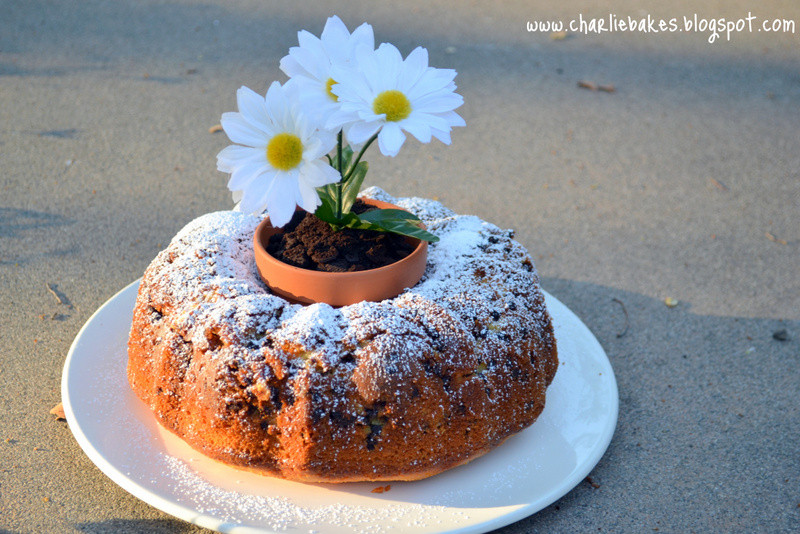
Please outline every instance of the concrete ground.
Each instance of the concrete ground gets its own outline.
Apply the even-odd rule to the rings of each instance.
[[[167,516],[121,490],[88,460],[65,425],[47,412],[60,400],[60,378],[68,347],[90,314],[121,288],[141,276],[148,263],[184,224],[203,213],[232,207],[224,175],[215,170],[215,153],[228,144],[224,134],[208,132],[223,112],[235,110],[235,91],[241,84],[263,92],[272,80],[285,80],[277,65],[302,28],[318,34],[328,16],[336,11],[350,27],[369,20],[379,41],[394,42],[405,54],[419,44],[428,48],[432,65],[457,69],[466,127],[455,132],[452,145],[408,143],[394,160],[371,153],[369,182],[399,196],[437,196],[448,206],[513,229],[534,257],[545,288],[574,310],[597,336],[614,366],[620,390],[620,421],[611,446],[590,477],[558,502],[500,532],[787,532],[800,530],[800,26],[791,33],[757,31],[763,19],[788,19],[800,25],[800,5],[779,0],[708,2],[701,9],[684,0],[642,3],[625,0],[606,2],[479,2],[409,1],[391,4],[345,0],[334,6],[318,2],[146,0],[0,0],[0,447],[0,532],[199,532],[203,530]],[[743,19],[751,10],[756,27],[708,42],[709,33],[528,33],[527,21],[606,17]]]

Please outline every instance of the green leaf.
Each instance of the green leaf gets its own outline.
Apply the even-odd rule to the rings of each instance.
[[[397,209],[374,209],[361,214],[360,217],[363,220],[375,223],[379,223],[382,221],[405,220],[416,221],[420,221],[417,216],[405,210]]]
[[[337,218],[334,201],[323,197],[322,203],[317,209],[314,214],[319,219],[330,224],[336,232],[344,228],[365,229],[374,229],[367,223],[362,223],[354,213],[344,213],[341,218]]]
[[[403,235],[435,243],[440,238],[421,228],[421,222],[416,216],[404,210],[392,209],[373,210],[357,215],[351,212],[344,213],[342,217],[337,219],[333,203],[324,197],[322,203],[313,214],[319,219],[330,224],[337,231],[343,228],[349,228],[357,230],[367,230],[387,232]]]
[[[335,209],[331,198],[321,195],[321,204],[316,210],[314,214],[319,219],[332,224],[338,222],[335,216]],[[323,187],[318,189],[324,189]]]
[[[437,242],[440,238],[421,228],[422,224],[418,217],[404,210],[390,209],[383,209],[379,210],[374,210],[363,213],[358,216],[360,221],[368,223],[372,228],[407,236],[431,242]]]
[[[335,204],[336,194],[336,189],[335,184],[330,184],[316,188],[319,197],[324,201],[327,199],[333,204]]]
[[[350,177],[343,187],[343,212],[349,212],[356,199],[367,172],[368,172],[368,163],[364,161],[360,161]]]

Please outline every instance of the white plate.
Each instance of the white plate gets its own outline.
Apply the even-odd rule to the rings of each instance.
[[[599,343],[579,318],[555,298],[546,293],[547,305],[553,318],[561,365],[548,393],[545,410],[534,425],[507,440],[502,446],[470,463],[422,481],[392,483],[389,492],[371,493],[378,483],[303,484],[246,473],[208,459],[159,426],[147,408],[130,390],[126,376],[126,346],[138,284],[134,282],[101,306],[79,332],[67,356],[62,381],[62,397],[69,426],[83,450],[104,473],[125,490],[158,509],[199,526],[231,533],[270,532],[485,532],[527,517],[562,497],[588,475],[604,453],[615,429],[618,411],[618,390],[611,365]]]

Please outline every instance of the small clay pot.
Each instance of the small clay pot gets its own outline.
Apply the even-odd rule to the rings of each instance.
[[[380,301],[397,296],[407,288],[412,287],[421,279],[426,267],[428,242],[413,238],[407,238],[408,242],[416,246],[408,256],[394,263],[379,268],[350,272],[325,272],[300,268],[282,262],[267,252],[267,246],[271,236],[284,230],[273,227],[267,217],[257,227],[254,236],[254,252],[259,275],[275,294],[293,302],[304,304],[322,302],[335,306],[343,306],[363,301]],[[369,199],[362,199],[368,204],[381,209],[403,209],[390,203]]]

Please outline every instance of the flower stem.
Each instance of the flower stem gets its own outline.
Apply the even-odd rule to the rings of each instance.
[[[379,133],[376,133],[368,140],[359,152],[357,156],[353,161],[348,170],[347,175],[342,181],[345,182],[350,179],[354,171],[368,147],[377,139]],[[341,168],[340,173],[341,175]],[[340,134],[341,137],[341,131]]]
[[[345,179],[342,172],[343,168],[343,161],[342,163],[343,155],[342,130],[339,130],[337,138],[337,159],[338,171],[341,178],[336,187],[336,213],[337,219],[341,220],[343,215],[343,190]]]

